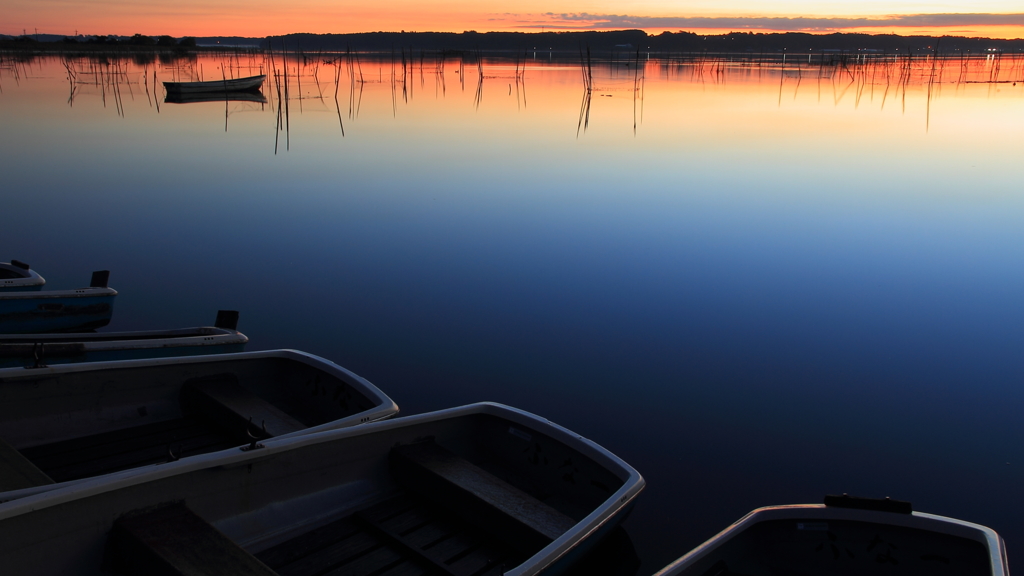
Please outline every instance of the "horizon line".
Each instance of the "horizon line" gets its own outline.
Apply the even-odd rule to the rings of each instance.
[[[1024,40],[1024,37],[1010,38],[999,38],[987,36],[973,36],[949,34],[901,34],[897,32],[869,32],[841,30],[782,30],[762,28],[731,29],[727,32],[719,31],[712,33],[701,32],[701,28],[690,30],[679,29],[675,31],[665,30],[655,33],[636,27],[612,28],[561,28],[550,30],[537,30],[551,26],[523,26],[524,30],[489,30],[485,31],[465,30],[458,32],[438,30],[371,30],[356,32],[292,32],[259,36],[251,36],[232,34],[211,34],[171,36],[177,38],[237,38],[255,40],[295,35],[325,36],[330,35],[389,34],[520,34],[531,35],[567,33],[587,33],[644,32],[647,36],[655,37],[665,33],[685,33],[706,36],[725,36],[734,34],[769,35],[797,34],[815,36],[845,35],[878,36],[950,38],[959,38],[979,40],[1012,41]],[[67,34],[35,31],[31,33],[14,34],[0,32],[0,36],[15,38],[39,36],[74,38],[110,36],[122,38],[130,38],[135,34],[95,34],[89,33]],[[157,34],[149,35],[142,35],[156,38],[162,35]]]

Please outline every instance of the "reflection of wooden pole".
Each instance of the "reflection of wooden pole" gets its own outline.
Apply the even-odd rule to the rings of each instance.
[[[640,52],[640,48],[638,45],[637,49],[634,66],[633,102],[633,128],[634,136],[636,136],[637,126],[637,101],[639,88]],[[642,120],[642,108],[641,110],[641,122]]]
[[[275,80],[275,86],[277,86],[276,77],[277,70],[272,47],[272,41],[268,40],[268,53],[270,60],[270,70]],[[273,106],[273,93],[271,93],[271,102]]]
[[[278,98],[277,115],[275,126],[275,154],[276,156],[279,144],[279,134],[281,129],[282,119],[282,110],[283,108],[281,100],[281,96],[280,79],[278,71],[274,69],[275,86]]]
[[[340,78],[341,71],[337,59],[334,64],[335,66],[335,80],[336,88],[334,94],[334,98],[337,99],[337,95],[339,90]]]
[[[299,43],[297,42],[297,50],[298,54],[296,59],[297,65],[296,79],[297,81],[297,88],[299,91],[298,102],[300,110],[300,115],[302,112],[302,101],[301,80],[302,72],[306,63],[306,59],[305,55],[301,50]],[[302,60],[302,64],[299,63],[299,56]]]
[[[284,87],[284,116],[286,136],[286,150],[290,150],[290,130],[289,89],[287,55],[286,47],[282,39],[283,49]]]
[[[222,62],[221,66],[222,70],[222,76],[224,88],[225,100],[225,132],[228,132],[228,121],[229,105],[227,85],[226,78],[226,73],[224,69],[224,65]]]
[[[585,132],[589,124],[589,117],[592,95],[593,80],[589,46],[588,44],[587,49],[586,57],[584,57],[582,46],[580,48],[581,65],[584,82],[584,94],[581,106],[577,130],[577,139],[581,129]]]
[[[337,58],[334,63],[335,67],[335,82],[336,86],[334,94],[334,99],[336,106],[337,115],[338,115],[340,129],[343,137],[345,136],[343,123],[340,111],[340,104],[337,96],[339,88],[341,71],[339,61]]]

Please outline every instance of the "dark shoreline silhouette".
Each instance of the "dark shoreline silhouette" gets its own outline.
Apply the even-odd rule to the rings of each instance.
[[[342,51],[347,50],[388,52],[402,47],[421,50],[458,51],[565,51],[578,52],[581,46],[600,51],[685,52],[754,53],[763,52],[793,52],[798,53],[830,51],[853,52],[863,51],[885,53],[928,52],[951,53],[1024,52],[1024,39],[1004,40],[983,38],[883,35],[838,33],[819,35],[803,33],[759,33],[737,32],[719,35],[705,35],[688,32],[666,32],[656,35],[649,35],[640,29],[615,31],[588,31],[523,33],[519,32],[455,33],[415,32],[376,32],[352,34],[293,34],[269,37],[259,45],[263,48],[312,51]]]
[[[13,37],[0,35],[0,51],[64,52],[145,51],[205,51],[270,49],[292,51],[332,51],[389,52],[401,49],[462,53],[501,52],[578,52],[583,46],[595,51],[632,52],[790,53],[827,52],[900,54],[913,53],[949,54],[1024,53],[1024,39],[998,39],[949,36],[903,36],[892,34],[869,34],[835,33],[830,34],[733,32],[719,35],[706,35],[689,32],[666,32],[652,36],[641,30],[614,31],[449,33],[445,32],[374,32],[343,34],[322,34],[300,33],[262,38],[225,37],[196,37],[194,46],[143,45],[130,42],[131,37],[109,36],[106,43],[82,41],[51,35]]]

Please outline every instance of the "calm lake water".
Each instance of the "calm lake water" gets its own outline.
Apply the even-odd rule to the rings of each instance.
[[[110,331],[210,325],[218,308],[238,309],[252,350],[288,347],[322,355],[372,380],[410,414],[489,399],[536,412],[600,443],[637,467],[649,484],[625,528],[647,575],[758,506],[819,501],[827,492],[907,499],[919,510],[991,525],[1007,540],[1011,562],[1024,556],[1024,352],[1024,60],[1012,58],[819,62],[628,57],[594,60],[589,78],[579,62],[530,53],[525,60],[445,60],[417,54],[391,57],[220,55],[161,62],[44,58],[0,61],[1,260],[28,260],[56,289],[86,285],[91,270],[108,269],[120,294]],[[260,101],[166,103],[161,81],[245,76],[274,70]]]

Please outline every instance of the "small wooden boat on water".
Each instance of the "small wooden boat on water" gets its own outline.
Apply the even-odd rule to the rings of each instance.
[[[6,572],[73,575],[124,574],[248,574],[252,575],[345,574],[518,576],[559,573],[614,528],[630,509],[645,483],[635,470],[600,446],[537,416],[505,406],[484,403],[339,430],[252,443],[246,447],[98,478],[0,505],[0,554]]]
[[[114,299],[118,292],[107,286],[110,271],[98,271],[93,273],[90,287],[71,290],[47,291],[0,291],[0,334],[23,334],[80,331],[92,330],[108,325],[112,316]]]
[[[0,501],[54,488],[54,483],[79,481],[86,478],[240,446],[255,438],[285,437],[360,424],[389,417],[399,411],[393,401],[367,381],[329,361],[297,351],[278,351],[76,364],[33,369],[17,368],[0,369]]]
[[[45,283],[45,279],[31,269],[28,264],[17,260],[13,260],[9,263],[0,262],[0,291],[39,291]]]
[[[213,326],[154,331],[20,335],[0,334],[0,368],[21,367],[39,367],[55,364],[108,361],[243,352],[249,338],[237,331],[238,312],[221,310]]]
[[[990,528],[960,520],[912,511],[909,502],[843,496],[827,496],[824,505],[802,505],[776,506],[757,509],[659,572],[654,576],[765,576],[779,574],[826,574],[839,576],[872,574],[928,576],[1009,576],[1005,547],[1001,537]]]
[[[259,89],[267,76],[259,75],[249,77],[196,82],[163,82],[164,86],[169,94],[188,94],[218,92],[236,92],[253,91]]]

